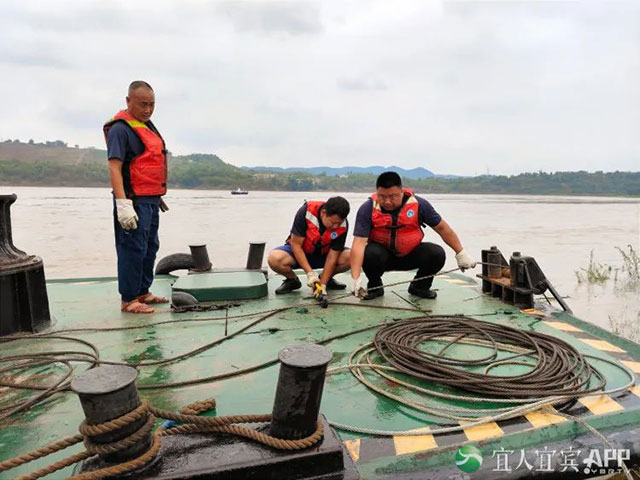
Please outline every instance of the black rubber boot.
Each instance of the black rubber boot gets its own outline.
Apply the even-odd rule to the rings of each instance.
[[[431,289],[422,287],[413,283],[412,282],[408,288],[408,292],[413,295],[423,298],[428,299],[435,299],[437,296],[437,292]]]
[[[371,300],[380,297],[384,295],[384,288],[382,288],[382,281],[380,278],[379,280],[369,281],[367,287],[367,294],[363,298],[363,300]]]
[[[285,278],[285,279],[280,286],[276,289],[275,294],[284,294],[289,293],[302,287],[302,285],[299,279],[297,277],[293,279]]]
[[[346,289],[346,284],[336,281],[333,277],[328,281],[326,286],[327,290],[342,290]]]

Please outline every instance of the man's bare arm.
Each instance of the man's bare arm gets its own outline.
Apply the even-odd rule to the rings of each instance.
[[[290,242],[293,254],[299,266],[307,273],[312,270],[305,253],[302,247],[304,241],[304,237],[299,236],[291,234]]]
[[[115,198],[120,199],[126,198],[122,174],[122,166],[123,162],[117,158],[110,158],[109,161],[110,181],[114,194]]]
[[[341,251],[334,250],[330,250],[327,256],[324,267],[323,272],[320,278],[320,283],[325,286],[332,277],[339,257],[340,257]]]
[[[454,250],[456,254],[460,252],[463,248],[458,236],[445,220],[442,220],[432,229],[438,233],[445,243]]]
[[[350,264],[351,274],[352,278],[357,279],[360,275],[362,270],[362,266],[364,258],[364,254],[368,239],[367,237],[354,237],[350,259]]]

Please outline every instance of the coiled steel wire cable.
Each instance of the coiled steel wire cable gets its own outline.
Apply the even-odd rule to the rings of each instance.
[[[556,338],[534,332],[525,332],[503,325],[494,324],[462,316],[428,316],[397,321],[382,326],[375,341],[362,345],[352,352],[346,365],[328,369],[328,376],[347,370],[367,388],[400,404],[442,419],[429,427],[430,434],[451,433],[490,422],[512,418],[553,405],[553,412],[560,413],[577,399],[595,393],[612,394],[624,391],[635,385],[635,374],[620,362],[577,352],[572,346]],[[380,436],[411,436],[424,434],[422,430],[393,431],[345,424],[331,420],[330,425],[345,431]],[[596,368],[589,364],[589,360],[601,362],[622,371],[629,380],[623,384],[609,387],[605,391],[606,380]],[[492,353],[475,359],[459,358],[444,354],[455,344],[473,345],[491,349]],[[525,374],[510,376],[488,375],[492,369],[506,364],[527,366],[531,369]],[[426,342],[435,342],[440,349],[426,346]],[[511,390],[513,380],[521,382]],[[404,388],[406,393],[397,392],[398,387]],[[473,372],[484,367],[484,373]],[[416,383],[417,379],[432,380]],[[442,388],[443,384],[452,388]]]
[[[430,316],[422,319],[397,322],[383,327],[377,332],[373,343],[381,357],[399,371],[421,379],[493,397],[526,398],[545,396],[574,396],[599,391],[605,386],[606,381],[575,348],[562,340],[539,332],[519,330],[511,327],[459,316]],[[453,345],[470,342],[483,345],[492,351],[488,354],[479,358],[460,358],[446,355]],[[530,365],[530,371],[519,375],[492,375],[488,372],[499,365]],[[523,351],[506,358],[499,359],[500,344],[515,347]],[[432,353],[419,347],[430,342],[445,343],[438,353]],[[469,368],[486,366],[484,373],[475,372]],[[516,360],[520,358],[532,361]]]

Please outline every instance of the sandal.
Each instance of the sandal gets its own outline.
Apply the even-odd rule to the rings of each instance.
[[[128,302],[121,302],[121,311],[126,313],[141,314],[147,314],[155,312],[153,308],[141,302],[136,299],[132,301]]]
[[[165,297],[160,297],[153,294],[149,292],[149,293],[142,295],[137,298],[137,301],[144,304],[158,304],[167,303],[170,301]]]

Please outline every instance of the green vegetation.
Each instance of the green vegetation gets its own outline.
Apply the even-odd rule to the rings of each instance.
[[[589,263],[587,268],[581,268],[575,272],[579,284],[580,283],[602,283],[609,279],[611,274],[612,268],[610,265],[598,263],[594,261],[594,253],[591,249]]]
[[[242,188],[252,190],[319,191],[372,191],[376,176],[368,174],[353,174],[334,176],[304,172],[295,172],[242,169],[229,164],[212,154],[193,154],[172,157],[170,161],[169,186],[175,188],[220,189]],[[528,173],[512,176],[487,176],[406,180],[407,185],[419,192],[438,193],[519,194],[594,195],[640,196],[640,172],[599,172],[591,173],[581,172]],[[23,143],[17,140],[0,141],[0,184],[10,185],[59,186],[108,186],[109,182],[105,151],[91,148],[70,148],[62,140],[40,143]]]
[[[628,252],[618,247],[615,248],[619,251],[623,258],[623,265],[621,270],[627,274],[627,278],[625,280],[626,286],[633,287],[640,286],[640,256],[630,243],[628,246]]]
[[[636,249],[630,243],[626,249],[615,247],[622,256],[622,266],[613,266],[595,262],[593,249],[590,253],[589,265],[585,268],[581,268],[575,273],[579,283],[602,284],[611,278],[613,272],[615,286],[614,293],[624,303],[628,297],[637,299],[640,292],[640,257]],[[632,299],[618,315],[608,315],[610,330],[614,333],[635,342],[640,342],[640,304]]]
[[[621,288],[634,289],[640,286],[640,256],[630,243],[625,250],[619,247],[615,247],[621,255],[623,263],[621,267],[613,267],[607,264],[602,264],[594,261],[594,253],[591,249],[589,263],[586,268],[582,267],[574,272],[579,283],[602,283],[609,279],[613,271],[615,284]]]
[[[560,172],[550,173],[542,172],[521,174],[513,176],[482,176],[470,178],[440,179],[430,179],[419,181],[415,187],[422,186],[424,190],[435,193],[489,193],[575,195],[613,195],[640,196],[640,172],[604,172],[600,171],[593,173],[579,171],[577,172]]]

